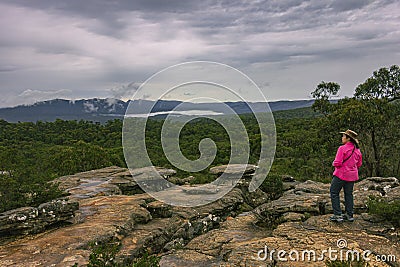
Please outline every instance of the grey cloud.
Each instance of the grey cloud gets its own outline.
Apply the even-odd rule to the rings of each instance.
[[[49,99],[62,98],[71,97],[72,92],[73,91],[68,89],[52,90],[47,91],[41,90],[35,90],[27,89],[19,94],[17,97],[21,101],[22,99],[24,103],[32,104],[39,101],[43,101]]]
[[[85,101],[83,104],[85,112],[90,113],[95,112],[97,111],[99,107],[96,106],[92,103],[88,102]]]
[[[132,82],[130,84],[117,86],[113,88],[110,90],[113,98],[120,99],[131,98],[134,93],[138,90],[141,84],[140,83]]]
[[[8,20],[7,13],[3,17],[4,24],[0,26],[0,51],[2,59],[0,70],[3,88],[12,85],[14,90],[25,88],[49,90],[57,83],[69,88],[76,88],[79,93],[89,95],[91,89],[117,98],[130,97],[131,86],[128,81],[143,81],[153,73],[167,66],[189,60],[203,60],[218,61],[240,68],[250,68],[260,63],[267,63],[278,69],[314,63],[320,66],[336,61],[363,60],[375,52],[387,61],[394,61],[399,53],[398,45],[400,38],[398,15],[400,8],[399,2],[392,0],[365,1],[359,0],[334,0],[322,1],[274,0],[244,1],[236,0],[202,1],[128,0],[124,1],[94,0],[83,1],[73,0],[66,1],[56,0],[0,0],[0,4],[25,8],[20,18]],[[22,27],[10,33],[7,21],[24,23]],[[125,84],[110,90],[110,84]],[[377,63],[371,61],[370,68],[375,68]],[[39,16],[33,23],[29,20],[34,16]],[[26,79],[18,79],[18,74],[23,75]],[[29,82],[38,84],[31,87]]]
[[[48,91],[35,90],[27,89],[19,94],[20,97],[40,97],[49,95],[54,96],[70,94],[72,91],[68,89],[64,89]]]
[[[199,21],[196,21],[196,15],[192,19],[196,24],[196,26],[232,26],[239,25],[244,26],[244,28],[251,31],[252,27],[257,31],[265,32],[266,31],[274,31],[281,28],[281,23],[286,23],[290,22],[294,25],[286,25],[290,27],[298,24],[302,25],[307,22],[313,17],[312,14],[316,9],[321,13],[321,8],[319,2],[308,4],[299,4],[302,2],[296,1],[270,1],[248,2],[242,3],[244,2],[233,1],[234,5],[232,4],[228,7],[221,7],[208,10],[204,10],[202,16],[199,17]],[[304,16],[307,15],[307,20]],[[203,20],[204,17],[208,19]]]
[[[311,28],[316,28],[320,26],[332,26],[341,20],[340,12],[360,8],[366,5],[371,1],[355,0],[341,0],[321,1],[317,0],[307,1],[286,0],[278,1],[271,0],[259,1],[241,1],[237,0],[225,1],[181,1],[177,0],[169,1],[159,0],[119,1],[80,1],[76,0],[68,1],[61,1],[43,0],[39,1],[19,0],[14,1],[6,0],[10,3],[44,9],[50,12],[57,12],[93,18],[98,22],[93,25],[83,25],[82,27],[99,34],[122,38],[121,31],[128,27],[121,19],[121,13],[137,11],[134,15],[140,16],[144,20],[162,23],[162,21],[174,19],[184,21],[201,36],[208,36],[213,33],[216,37],[226,31],[237,31],[237,34],[245,35],[249,33],[287,31]],[[173,32],[174,28],[165,30]]]
[[[370,25],[372,26],[355,29],[353,28],[341,30],[338,31],[338,35],[343,36],[343,37],[351,40],[360,41],[368,41],[376,39],[383,41],[382,39],[388,34],[391,32],[384,29],[380,29],[380,27],[379,26],[373,27],[373,25]]]
[[[149,94],[143,94],[142,98],[143,100],[150,99],[150,97],[153,95]]]
[[[44,44],[35,47],[34,51],[41,54],[49,54],[58,55],[62,54],[79,55],[83,56],[83,51],[77,48],[70,45],[57,43],[53,43],[55,44]]]
[[[168,13],[186,13],[197,9],[205,3],[201,1],[161,0],[121,0],[117,1],[101,0],[87,0],[83,1],[79,0],[70,0],[66,1],[62,0],[38,0],[34,1],[28,0],[2,0],[6,3],[44,10],[48,12],[55,12],[57,13],[99,19],[110,26],[115,29],[126,26],[119,21],[119,14],[125,12],[136,11],[140,11],[145,13],[150,12],[150,14],[167,12]]]
[[[8,72],[15,71],[19,69],[17,66],[13,65],[0,65],[0,72]]]
[[[174,17],[186,20],[194,27],[216,27],[221,28],[242,23],[256,24],[262,22],[268,26],[275,25],[276,21],[288,22],[292,21],[295,24],[305,25],[317,18],[322,24],[327,22],[325,14],[334,13],[362,8],[372,1],[358,0],[336,0],[324,1],[314,0],[308,1],[286,0],[278,1],[274,0],[254,1],[229,0],[217,1],[192,1],[170,0],[171,1],[159,0],[112,1],[104,0],[99,1],[89,0],[85,1],[75,0],[64,1],[60,0],[41,0],[37,1],[23,0],[5,0],[4,2],[46,10],[50,12],[66,13],[74,16],[78,15],[95,19],[103,22],[103,27],[98,26],[97,30],[110,34],[126,26],[120,19],[120,13],[135,11],[142,12],[142,18],[149,20],[161,20]]]
[[[373,2],[374,1],[368,0],[335,0],[337,1],[333,1],[330,6],[331,7],[335,10],[340,11],[346,11],[350,10],[359,9]]]

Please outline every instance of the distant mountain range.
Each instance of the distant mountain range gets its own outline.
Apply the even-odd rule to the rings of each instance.
[[[71,101],[73,100],[57,99],[34,103],[33,105],[24,105],[7,108],[0,108],[0,118],[9,122],[19,122],[53,121],[57,119],[70,120],[87,120],[103,122],[109,120],[123,117],[130,102],[116,99],[102,99],[95,98]],[[144,116],[143,113],[151,108],[151,116],[164,116],[173,110],[178,107],[180,111],[172,111],[176,115],[216,114],[229,114],[233,111],[238,114],[252,113],[251,108],[256,112],[260,112],[265,110],[265,102],[250,102],[252,103],[240,102],[210,103],[196,103],[164,100],[160,100],[156,102],[147,100],[134,100],[139,102],[135,104],[135,112],[129,111],[131,116]],[[314,100],[296,100],[292,101],[277,101],[268,103],[271,111],[278,111],[309,107],[313,104]],[[226,110],[228,105],[232,111]]]

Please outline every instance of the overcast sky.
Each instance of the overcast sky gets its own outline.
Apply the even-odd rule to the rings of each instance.
[[[374,70],[400,63],[400,1],[394,0],[367,1],[359,0],[302,1],[288,0],[245,1],[233,0],[218,1],[138,0],[117,1],[107,0],[0,0],[0,107],[11,106],[47,99],[60,98],[76,99],[98,97],[108,97],[129,98],[133,90],[153,74],[169,66],[188,61],[206,60],[227,64],[247,74],[262,90],[268,100],[293,99],[309,99],[311,92],[320,81],[336,81],[342,86],[341,96],[352,96],[355,87],[371,76]]]

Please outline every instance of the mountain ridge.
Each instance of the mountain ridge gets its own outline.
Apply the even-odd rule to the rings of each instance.
[[[94,98],[90,99],[71,100],[63,99],[55,99],[38,102],[31,105],[22,105],[14,107],[0,108],[0,118],[10,122],[19,122],[53,121],[57,119],[70,120],[87,120],[103,122],[111,119],[115,119],[123,117],[131,101],[125,101],[117,99],[107,98]],[[129,114],[139,114],[143,113],[147,114],[150,109],[153,116],[162,113],[167,113],[177,108],[181,112],[185,112],[193,110],[204,111],[210,111],[216,114],[232,114],[232,112],[239,114],[246,114],[254,112],[262,112],[266,110],[277,111],[309,107],[313,104],[314,100],[284,100],[268,102],[269,108],[265,106],[265,102],[240,102],[206,103],[196,103],[173,100],[158,100],[157,102],[149,100],[135,100],[138,105],[135,105],[135,110],[130,109]]]

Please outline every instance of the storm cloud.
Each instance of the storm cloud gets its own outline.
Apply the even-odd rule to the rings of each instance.
[[[163,68],[186,61],[207,60],[228,64],[244,72],[260,86],[269,100],[286,99],[307,99],[320,80],[335,81],[342,85],[342,96],[352,94],[356,86],[367,78],[378,68],[400,63],[400,3],[396,1],[333,0],[325,1],[266,0],[248,1],[230,0],[218,1],[138,0],[132,1],[22,0],[0,0],[0,91],[2,95],[0,106],[7,106],[33,102],[23,92],[57,92],[61,88],[68,90],[70,98],[99,97],[116,97],[127,98],[131,89],[136,87],[150,76]]]

